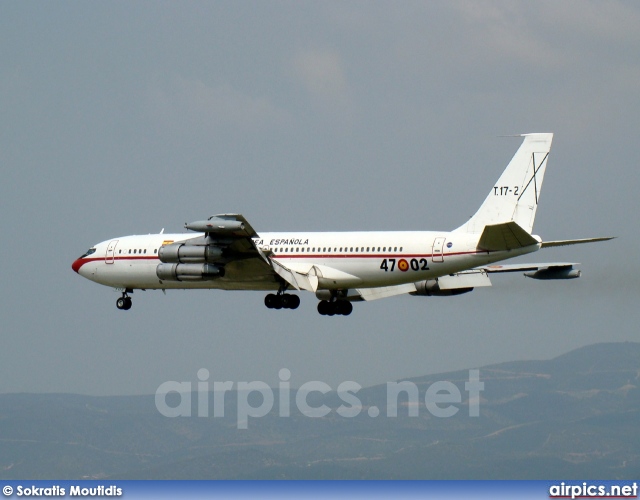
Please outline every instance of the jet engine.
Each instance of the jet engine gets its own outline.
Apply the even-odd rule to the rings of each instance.
[[[224,276],[225,272],[224,267],[208,264],[188,264],[165,263],[157,265],[156,274],[160,280],[175,281],[204,281],[213,280]]]
[[[166,263],[214,263],[222,257],[222,248],[211,245],[192,245],[180,243],[175,243],[163,246],[159,250],[158,255],[161,262]]]
[[[411,295],[418,296],[453,296],[471,292],[474,287],[468,287],[445,289],[441,289],[437,280],[427,280],[415,283],[416,292],[410,292]]]
[[[550,267],[541,269],[534,272],[525,272],[524,275],[534,279],[544,280],[573,279],[581,277],[581,271],[568,266],[550,266]]]
[[[231,232],[242,230],[245,228],[244,223],[240,221],[220,218],[218,217],[212,217],[206,220],[189,223],[185,223],[185,228],[194,231],[209,233],[210,232],[218,233]]]

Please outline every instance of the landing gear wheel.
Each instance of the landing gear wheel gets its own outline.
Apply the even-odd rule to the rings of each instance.
[[[343,300],[339,300],[334,302],[323,300],[318,303],[317,310],[322,315],[334,316],[332,315],[342,315],[346,316],[350,315],[353,309],[353,306],[350,301]]]
[[[277,296],[274,294],[269,294],[265,296],[264,303],[267,308],[272,309],[274,306]]]
[[[295,295],[290,295],[291,299],[291,302],[289,308],[292,309],[296,309],[298,308],[300,304],[300,300],[299,296]]]
[[[351,302],[344,300],[340,300],[335,303],[336,305],[336,314],[346,316],[350,315],[353,309]]]
[[[283,303],[282,296],[274,294],[269,294],[265,297],[264,302],[266,307],[270,309],[280,309],[283,307]]]
[[[283,293],[281,294],[269,294],[265,297],[264,302],[266,307],[270,309],[297,309],[300,304],[300,298],[296,295]]]
[[[300,304],[300,299],[297,295],[289,294],[283,294],[281,297],[282,303],[282,307],[286,309],[296,309]]]
[[[324,300],[318,303],[317,308],[319,314],[323,315],[327,315],[330,307],[330,303]]]
[[[283,294],[281,297],[282,307],[285,309],[289,309],[290,307],[291,300],[290,299],[291,296],[288,294]]]
[[[116,304],[117,308],[121,310],[129,310],[132,306],[132,301],[131,297],[129,297],[128,293],[132,293],[133,291],[134,290],[128,288],[123,292],[121,297],[117,299]]]

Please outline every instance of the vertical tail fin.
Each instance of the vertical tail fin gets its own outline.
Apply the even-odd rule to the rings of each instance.
[[[486,225],[515,221],[518,225],[531,234],[536,213],[541,188],[553,137],[553,133],[534,133],[532,134],[523,134],[524,140],[520,147],[499,179],[492,189],[482,205],[471,219],[454,231],[460,232],[481,233]]]

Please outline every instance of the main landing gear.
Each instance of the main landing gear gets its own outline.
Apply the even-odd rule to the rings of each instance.
[[[279,293],[277,294],[269,294],[265,297],[264,302],[266,307],[270,309],[296,309],[300,304],[300,298],[296,295],[284,293]]]
[[[285,293],[288,286],[288,284],[282,280],[277,294],[273,294],[271,293],[266,296],[264,300],[265,306],[270,309],[297,309],[300,304],[300,298],[296,295]]]
[[[123,292],[122,293],[122,297],[118,298],[116,304],[117,308],[121,310],[129,310],[132,306],[132,301],[131,297],[129,297],[128,293],[133,293],[133,289],[127,289]]]
[[[329,315],[327,316],[340,315],[346,316],[350,315],[353,309],[353,305],[349,301],[345,300],[339,300],[329,301],[323,300],[318,303],[317,310],[322,315]]]

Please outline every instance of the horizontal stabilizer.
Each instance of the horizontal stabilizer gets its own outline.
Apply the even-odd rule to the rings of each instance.
[[[485,226],[478,243],[477,248],[486,251],[503,251],[526,247],[538,244],[538,241],[514,221]]]
[[[607,241],[616,238],[614,237],[599,237],[597,238],[576,239],[570,240],[562,240],[542,242],[541,244],[541,248],[545,248],[563,246],[588,243],[603,241]]]

